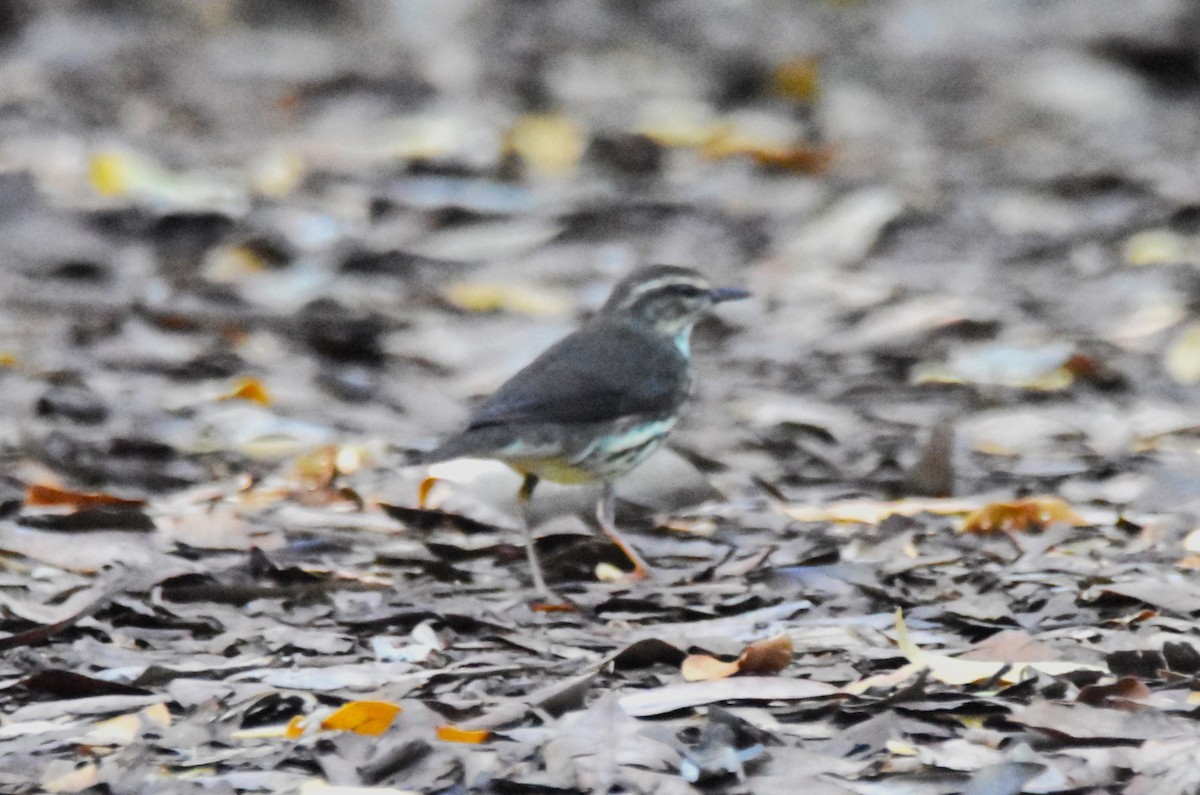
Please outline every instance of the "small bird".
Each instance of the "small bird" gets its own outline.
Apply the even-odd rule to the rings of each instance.
[[[528,509],[529,500],[541,479],[570,485],[598,481],[603,485],[596,515],[600,527],[635,565],[631,578],[648,577],[651,568],[621,536],[613,521],[613,481],[635,468],[662,444],[678,419],[691,388],[690,337],[694,325],[704,312],[717,303],[748,297],[748,291],[737,287],[715,287],[695,270],[673,266],[656,266],[636,271],[618,283],[598,313],[583,326],[545,351],[481,403],[472,415],[466,428],[423,458],[428,463],[464,457],[501,460],[525,477],[517,495],[525,519],[527,555],[537,591],[549,595],[534,547]]]

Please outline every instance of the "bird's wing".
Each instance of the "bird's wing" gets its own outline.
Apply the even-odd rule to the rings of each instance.
[[[673,412],[685,398],[688,386],[687,363],[672,341],[625,323],[600,318],[560,341],[511,378],[479,406],[471,418],[470,428],[479,428],[500,423],[579,423],[607,421],[634,415],[658,415]]]

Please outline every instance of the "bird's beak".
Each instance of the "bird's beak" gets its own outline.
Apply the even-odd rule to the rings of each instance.
[[[752,294],[747,290],[739,287],[721,287],[719,288],[713,288],[710,292],[710,296],[713,303],[719,303],[729,301],[745,299]]]

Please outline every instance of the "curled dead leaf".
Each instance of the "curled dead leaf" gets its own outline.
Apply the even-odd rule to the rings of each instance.
[[[1124,710],[1134,712],[1149,709],[1148,705],[1138,702],[1151,698],[1152,692],[1142,681],[1132,676],[1125,676],[1109,684],[1093,684],[1081,688],[1076,700],[1090,706]]]
[[[145,500],[122,498],[99,492],[81,492],[40,484],[32,484],[27,487],[25,502],[27,506],[67,506],[79,509],[99,507],[141,507],[146,504]]]
[[[1056,497],[1039,497],[1010,502],[992,503],[974,511],[965,518],[961,532],[976,533],[1039,531],[1052,524],[1065,523],[1075,527],[1087,525],[1086,521],[1077,515],[1065,501]]]
[[[753,676],[769,676],[774,675],[785,669],[792,659],[794,648],[791,638],[784,633],[752,643],[741,654],[736,661],[730,662],[721,661],[709,655],[693,654],[685,658],[681,666],[681,672],[685,681],[705,681],[724,678],[738,674]]]

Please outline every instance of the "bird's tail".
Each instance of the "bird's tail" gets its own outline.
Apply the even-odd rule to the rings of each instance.
[[[419,464],[426,465],[457,458],[475,457],[480,458],[502,458],[501,452],[513,441],[512,431],[495,425],[467,430],[446,440],[435,449],[419,457]]]

